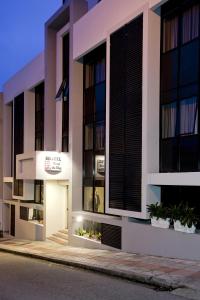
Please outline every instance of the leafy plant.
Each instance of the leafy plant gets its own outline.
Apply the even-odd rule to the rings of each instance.
[[[89,230],[88,235],[89,238],[93,238],[94,234],[94,231],[93,230]]]
[[[158,202],[154,204],[147,205],[147,209],[150,215],[150,219],[151,218],[155,217],[158,221],[159,218],[166,219],[170,217],[170,213],[169,208],[166,207],[161,204],[163,203],[159,204],[158,203]]]
[[[181,225],[185,226],[187,225],[190,229],[192,226],[192,225],[196,226],[199,221],[199,216],[196,214],[195,209],[195,208],[189,206],[187,202],[186,204],[182,202],[180,204],[172,206],[170,209],[171,213],[171,218],[174,222],[176,221],[180,221]]]
[[[96,236],[97,240],[101,240],[102,235],[99,231],[97,234],[96,232]]]
[[[193,224],[195,227],[198,222],[198,218],[195,212],[195,209],[191,207],[187,206],[189,205],[187,203],[184,207],[184,208],[181,213],[179,220],[181,224],[181,225],[185,226],[186,225],[190,228],[191,228]]]
[[[84,229],[80,227],[81,228],[76,229],[75,232],[76,235],[83,236],[86,234],[86,230],[84,230]]]

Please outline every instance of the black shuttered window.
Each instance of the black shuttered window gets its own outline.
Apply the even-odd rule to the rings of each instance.
[[[111,35],[111,46],[110,51],[111,55],[110,70],[110,145],[109,149],[110,153],[109,162],[109,207],[111,208],[135,211],[141,211],[141,166],[142,132],[142,57],[143,35],[143,16],[140,16]]]

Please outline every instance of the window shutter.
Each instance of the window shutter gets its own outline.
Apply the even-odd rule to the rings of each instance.
[[[110,149],[109,178],[110,182],[109,189],[110,193],[109,204],[109,208],[114,208],[135,211],[141,211],[141,170],[142,130],[142,55],[143,33],[143,17],[141,16],[111,35],[111,42],[110,85]]]
[[[119,249],[121,249],[121,228],[122,227],[113,225],[107,224],[102,224],[102,236],[101,240],[102,244],[103,244]]]
[[[109,149],[110,153],[109,172],[109,185],[110,195],[109,199],[110,203],[109,204],[111,208],[124,209],[124,203],[123,199],[124,195],[124,141],[125,119],[125,79],[124,81],[125,73],[125,65],[124,67],[125,59],[125,26],[119,30],[111,35],[111,42],[110,73],[110,144]]]

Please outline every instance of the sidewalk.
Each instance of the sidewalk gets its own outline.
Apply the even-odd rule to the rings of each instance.
[[[53,262],[96,271],[123,278],[156,286],[161,288],[172,289],[174,294],[187,297],[190,299],[200,299],[200,261],[184,260],[134,254],[117,251],[89,249],[85,248],[80,248],[68,246],[61,246],[51,242],[35,242],[13,239],[0,239],[0,251],[4,251],[12,253],[41,259]]]

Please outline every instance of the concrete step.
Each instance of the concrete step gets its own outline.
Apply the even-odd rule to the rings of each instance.
[[[52,241],[60,245],[68,245],[68,230],[66,229],[62,229],[64,230],[59,230],[59,231],[53,234],[49,237],[47,239]]]
[[[68,229],[63,229],[58,231],[61,233],[68,234]]]
[[[56,237],[66,240],[68,240],[68,234],[65,234],[61,232],[58,232],[52,235],[55,237]]]
[[[52,241],[60,245],[64,245],[62,246],[68,245],[68,241],[60,238],[58,237],[56,237],[52,235],[53,236],[48,237],[47,239]]]

